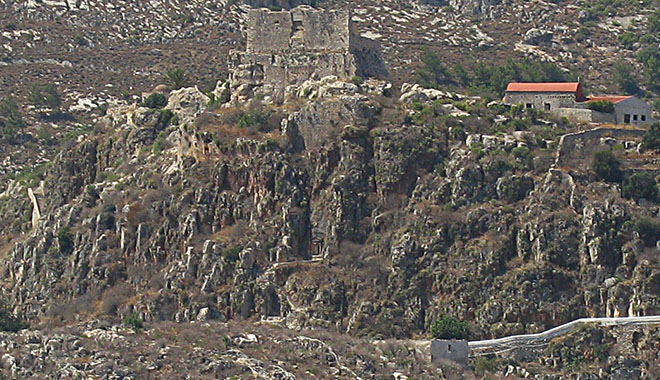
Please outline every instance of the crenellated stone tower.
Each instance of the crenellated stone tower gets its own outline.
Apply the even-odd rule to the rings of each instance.
[[[317,79],[331,75],[341,78],[349,78],[357,74],[368,76],[372,64],[360,65],[360,56],[371,57],[379,56],[375,51],[375,45],[352,32],[351,17],[349,10],[331,10],[317,9],[307,6],[300,6],[289,11],[273,11],[266,9],[252,9],[248,11],[247,34],[247,46],[245,52],[232,52],[232,68],[230,78],[233,102],[242,102],[258,96],[268,103],[281,103],[300,85],[309,79]]]

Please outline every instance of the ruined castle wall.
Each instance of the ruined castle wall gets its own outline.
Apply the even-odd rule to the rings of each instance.
[[[257,9],[248,10],[247,53],[255,53],[270,54],[289,50],[293,24],[290,12],[272,12],[267,10]]]
[[[310,7],[302,6],[290,11],[272,11],[265,9],[252,9],[248,11],[247,48],[247,53],[273,54],[291,51],[324,52],[347,52],[350,47],[350,13],[345,10],[334,10],[328,11],[314,9]]]
[[[348,11],[341,10],[321,12],[308,8],[299,8],[293,11],[294,21],[299,11],[302,22],[303,34],[304,32],[303,49],[310,50],[345,52],[349,51],[350,45],[350,16]]]
[[[301,6],[289,11],[271,11],[267,9],[252,9],[248,11],[247,45],[246,52],[233,52],[230,75],[232,102],[240,103],[260,95],[267,102],[281,103],[295,92],[295,87],[311,79],[318,79],[328,76],[335,76],[346,79],[358,74],[365,76],[386,76],[387,72],[383,61],[378,59],[380,50],[364,39],[354,35],[351,29],[350,11],[346,10],[327,10],[315,9],[308,6]],[[361,65],[366,69],[360,70]]]
[[[291,54],[237,54],[234,59],[234,70],[231,79],[232,83],[238,84],[244,88],[236,94],[241,98],[231,99],[239,103],[255,96],[264,96],[268,102],[281,102],[294,92],[295,87],[312,78],[320,79],[325,76],[332,75],[343,77],[350,77],[356,73],[356,65],[354,56],[349,53],[328,53],[324,54],[310,53],[293,53]]]

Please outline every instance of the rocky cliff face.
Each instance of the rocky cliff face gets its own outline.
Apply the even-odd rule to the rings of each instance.
[[[43,218],[33,227],[19,220],[30,220],[32,209],[22,188],[2,198],[18,234],[5,246],[3,282],[8,294],[14,294],[14,307],[35,323],[58,323],[105,316],[138,314],[147,321],[244,320],[277,319],[291,329],[314,328],[375,337],[408,337],[425,333],[433,319],[449,314],[470,320],[477,338],[540,330],[583,316],[616,316],[658,314],[660,305],[657,292],[658,258],[644,246],[632,226],[639,215],[657,215],[658,205],[623,200],[615,187],[601,182],[582,169],[551,168],[547,143],[533,137],[534,132],[490,135],[483,132],[491,126],[478,121],[503,110],[485,108],[477,99],[424,91],[443,98],[418,107],[384,97],[374,82],[341,87],[327,80],[300,106],[271,110],[269,124],[241,128],[231,121],[232,108],[204,111],[207,98],[190,88],[171,94],[168,107],[177,113],[132,106],[110,109],[97,133],[74,143],[48,166],[38,197]]]

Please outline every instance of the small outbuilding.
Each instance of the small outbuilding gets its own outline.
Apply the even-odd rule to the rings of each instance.
[[[588,98],[587,104],[594,102],[610,102],[614,104],[614,112],[617,125],[618,124],[624,124],[639,125],[654,122],[651,106],[645,102],[634,96],[597,96]]]
[[[523,83],[512,82],[508,84],[503,101],[508,104],[520,105],[526,108],[531,108],[553,113],[558,116],[565,117],[580,122],[610,123],[638,125],[654,122],[652,107],[642,100],[634,96],[601,96],[585,97],[581,83],[577,82]],[[592,104],[596,102],[611,102],[614,106],[614,112],[593,109]]]
[[[431,343],[431,355],[432,363],[439,366],[443,361],[447,360],[455,362],[464,366],[467,366],[469,354],[469,346],[467,340],[440,340],[434,339]]]
[[[545,111],[551,111],[558,108],[569,108],[574,107],[576,103],[583,102],[586,100],[583,92],[581,83],[577,82],[533,83],[523,83],[513,82],[508,84],[504,101],[505,103],[522,105],[526,108],[533,108]]]

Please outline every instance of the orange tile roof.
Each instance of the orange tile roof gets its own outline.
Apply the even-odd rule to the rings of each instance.
[[[587,102],[606,101],[612,102],[613,103],[617,103],[630,98],[633,96],[595,96],[587,99]]]
[[[580,88],[580,82],[564,82],[542,83],[523,83],[513,82],[508,84],[506,92],[569,92],[576,93]]]

